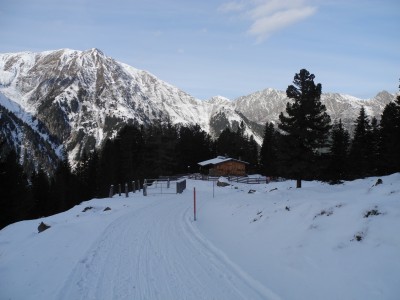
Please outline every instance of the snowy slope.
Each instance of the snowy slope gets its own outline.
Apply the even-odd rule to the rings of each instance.
[[[361,299],[397,299],[400,292],[400,239],[397,233],[400,223],[400,174],[382,177],[383,184],[375,185],[378,178],[369,178],[332,186],[315,182],[305,182],[303,189],[294,189],[295,183],[291,181],[250,186],[236,183],[228,187],[215,187],[214,198],[212,182],[188,181],[188,188],[180,195],[150,195],[146,197],[138,193],[130,194],[129,198],[115,196],[111,199],[93,199],[63,213],[45,218],[12,224],[0,231],[0,299],[7,299]],[[197,192],[197,221],[193,222],[192,196],[194,186]],[[53,227],[41,233],[37,233],[37,227],[41,220]],[[247,193],[251,188],[255,193]],[[107,206],[112,210],[104,211]]]
[[[46,170],[52,170],[62,156],[61,151],[62,147],[60,142],[55,137],[51,136],[41,122],[17,104],[0,93],[0,137],[1,151],[7,152],[12,149],[16,151],[22,165],[26,171],[30,172],[41,167]]]

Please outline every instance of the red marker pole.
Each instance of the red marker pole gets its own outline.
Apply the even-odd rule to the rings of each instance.
[[[194,221],[196,221],[196,191],[194,186]]]

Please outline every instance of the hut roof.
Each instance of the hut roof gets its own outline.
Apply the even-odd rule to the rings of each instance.
[[[216,156],[218,157],[209,160],[203,161],[198,163],[198,165],[203,166],[212,165],[216,165],[229,161],[233,161],[240,162],[245,164],[249,164],[249,163],[244,161],[231,158],[222,156]]]

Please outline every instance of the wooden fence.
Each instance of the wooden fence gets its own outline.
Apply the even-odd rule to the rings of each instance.
[[[248,176],[227,176],[228,181],[240,183],[251,184],[258,184],[267,183],[269,179],[265,176],[250,177]],[[196,173],[197,174],[190,174],[186,176],[187,178],[196,180],[213,181],[217,181],[221,177],[217,176],[212,176],[200,174]]]
[[[161,176],[156,179],[144,179],[143,186],[143,195],[147,196],[149,194],[171,194],[182,193],[186,188],[186,182],[185,178],[197,180],[212,181],[218,181],[219,176],[212,176],[196,173],[195,174],[191,174],[167,177]],[[141,184],[140,179],[129,183],[125,183],[122,187],[121,183],[117,186],[111,185],[109,195],[110,199],[113,195],[118,193],[120,197],[123,192],[127,198],[130,191],[134,193],[137,191],[141,192]],[[260,184],[269,182],[268,177],[262,176],[253,177],[251,176],[227,176],[228,181],[249,184]]]
[[[121,184],[115,185],[117,186],[112,185],[110,186],[109,197],[112,198],[114,194],[119,194],[120,197],[123,193],[124,193],[127,198],[129,193],[130,192],[135,193],[136,191],[140,192],[141,190],[140,180],[134,180],[128,183],[127,181],[123,186]]]
[[[229,176],[228,179],[229,181],[241,183],[252,184],[258,184],[267,183],[267,177],[263,176],[257,177],[249,177],[245,176],[241,177],[235,176]]]
[[[186,180],[184,179],[177,180],[174,177],[172,181],[170,178],[162,177],[164,178],[152,179],[146,179],[144,180],[143,189],[143,195],[146,196],[149,194],[173,194],[182,193],[184,189],[185,191],[186,185]]]
[[[110,188],[109,197],[112,198],[117,193],[120,197],[123,193],[127,198],[130,192],[134,193],[143,190],[143,195],[146,196],[149,194],[173,194],[182,193],[186,188],[186,179],[176,176],[172,177],[163,177],[155,179],[144,179],[143,184],[141,189],[141,184],[140,180],[132,181],[123,185],[120,184],[116,185],[111,185]]]

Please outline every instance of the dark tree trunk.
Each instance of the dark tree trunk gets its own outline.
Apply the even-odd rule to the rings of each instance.
[[[302,180],[301,179],[297,179],[296,182],[296,188],[301,188],[301,182]]]

